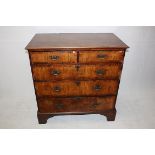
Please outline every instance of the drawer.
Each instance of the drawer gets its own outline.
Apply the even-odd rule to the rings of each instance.
[[[79,113],[80,112],[96,112],[109,110],[114,108],[115,104],[115,101],[116,97],[114,96],[110,96],[108,97],[84,97],[66,98],[44,98],[38,99],[38,104],[39,112],[45,113],[49,113],[70,112],[74,113],[75,112]]]
[[[85,81],[74,81],[64,80],[62,81],[44,82],[35,82],[35,86],[37,95],[40,96],[52,96],[50,97],[59,96],[96,96],[109,95],[113,95],[117,94],[118,85],[118,81],[116,80],[103,80]]]
[[[31,52],[30,55],[32,63],[49,63],[53,64],[58,63],[76,63],[77,61],[77,53],[72,51],[71,52],[69,51],[65,51],[61,52],[60,50],[60,52],[56,51],[56,52],[54,51],[52,52]]]
[[[118,63],[110,63],[112,64],[88,65],[81,65],[77,67],[76,65],[63,65],[57,64],[49,66],[45,65],[41,65],[33,66],[33,74],[34,80],[46,81],[50,80],[54,80],[71,79],[75,79],[73,80],[79,79],[83,79],[81,80],[88,79],[119,79],[121,72],[121,68],[122,64]]]
[[[99,63],[113,61],[118,61],[122,62],[124,58],[124,51],[91,51],[93,52],[89,51],[83,51],[79,53],[79,62],[82,63]]]

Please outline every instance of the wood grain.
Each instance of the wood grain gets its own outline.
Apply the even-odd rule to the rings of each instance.
[[[124,51],[112,51],[108,52],[110,51],[99,50],[99,51],[90,52],[86,51],[80,52],[79,61],[79,63],[92,63],[96,62],[98,63],[105,62],[118,61],[122,62],[124,58]],[[100,55],[101,57],[101,58],[99,57]],[[103,55],[103,59],[102,57]]]
[[[57,34],[36,34],[32,39],[28,45],[26,47],[27,50],[35,51],[36,50],[43,50],[45,51],[51,49],[74,49],[93,49],[97,48],[104,49],[125,49],[129,47],[115,35],[111,33],[59,33]]]
[[[100,112],[106,110],[110,110],[114,108],[115,102],[115,96],[110,96],[108,97],[84,97],[66,98],[40,98],[38,101],[39,108],[39,112],[44,113],[50,113],[73,112],[91,112],[95,111],[96,112]]]
[[[50,65],[37,65],[33,66],[33,72],[34,80],[37,81],[41,81],[60,80],[64,80],[68,79],[73,80],[83,80],[102,79],[119,79],[120,77],[122,65],[121,63],[106,63],[108,64],[91,65],[93,64],[87,65],[80,65],[78,69],[78,71],[76,65],[72,65],[68,64],[64,65],[58,64]]]
[[[37,91],[37,95],[40,96],[52,96],[50,97],[59,96],[96,96],[109,95],[113,95],[117,94],[118,82],[119,81],[113,80],[102,80],[84,81],[75,81],[63,80],[63,81],[45,82],[35,82],[35,87]],[[102,87],[98,90],[95,89],[96,85]],[[61,89],[60,91],[55,91],[55,87],[56,89],[57,87]]]
[[[70,51],[56,52],[58,51],[51,51],[47,52],[30,52],[32,63],[49,63],[53,64],[62,63],[60,64],[65,63],[76,63],[77,61],[77,53],[72,51],[68,52]],[[56,56],[57,58],[57,60],[53,60],[52,57],[52,56]]]
[[[37,116],[39,124],[45,124],[48,118],[59,115],[74,114],[100,114],[106,116],[108,121],[115,121],[116,112],[115,105],[118,91],[125,53],[128,46],[123,42],[119,38],[113,34],[109,33],[105,34],[100,33],[96,33],[78,34],[72,33],[70,34],[36,34],[29,43],[26,47],[29,55],[32,74],[35,90],[36,97],[38,108]]]

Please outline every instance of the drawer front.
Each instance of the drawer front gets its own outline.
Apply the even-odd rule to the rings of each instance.
[[[96,112],[109,110],[114,108],[115,104],[115,96],[112,96],[108,97],[96,97],[98,98],[92,97],[84,97],[66,98],[50,98],[38,99],[38,104],[39,112],[46,113],[51,113],[68,112]]]
[[[35,82],[35,86],[37,95],[40,96],[52,96],[50,97],[59,96],[92,96],[113,95],[117,94],[118,85],[118,81],[116,80],[103,80],[85,81],[73,81],[63,80],[63,81],[45,82]]]
[[[79,62],[82,63],[99,63],[113,61],[118,61],[122,62],[124,58],[124,51],[92,51],[94,52],[86,51],[82,51],[84,52],[80,52],[79,57]]]
[[[113,64],[95,65],[80,65],[77,69],[77,66],[75,65],[63,65],[41,66],[41,65],[33,67],[33,76],[35,80],[46,80],[44,81],[53,80],[72,79],[76,80],[79,79],[103,79],[110,79],[119,78],[121,73],[121,64],[119,63],[111,63]]]
[[[77,53],[75,52],[64,51],[62,52],[31,52],[30,55],[32,63],[49,63],[53,64],[58,63],[76,63],[77,61]]]

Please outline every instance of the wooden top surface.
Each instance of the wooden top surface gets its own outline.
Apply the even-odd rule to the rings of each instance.
[[[123,42],[115,35],[111,33],[50,33],[52,34],[48,33],[46,34],[36,34],[32,39],[25,49],[30,50],[35,50],[54,49],[105,49],[109,48],[114,49],[125,49],[129,47]]]

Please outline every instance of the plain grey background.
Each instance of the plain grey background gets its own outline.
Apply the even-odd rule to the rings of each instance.
[[[155,27],[87,27],[39,27],[0,27],[0,128],[155,128]],[[117,111],[116,120],[113,122],[107,122],[105,117],[98,115],[72,116],[59,116],[49,119],[46,125],[38,125],[36,115],[37,109],[29,62],[28,54],[24,48],[31,39],[35,33],[73,33],[113,33],[115,34],[130,47],[126,54],[119,91],[117,102]]]

